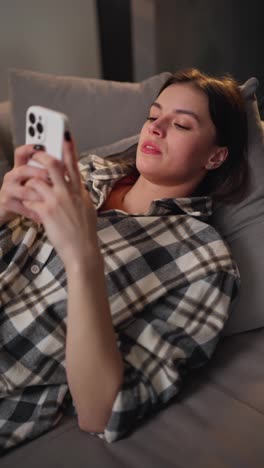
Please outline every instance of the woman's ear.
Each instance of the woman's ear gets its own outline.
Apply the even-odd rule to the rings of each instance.
[[[228,156],[228,152],[229,152],[227,147],[218,147],[216,151],[210,156],[205,166],[205,168],[209,170],[216,169],[221,166]]]

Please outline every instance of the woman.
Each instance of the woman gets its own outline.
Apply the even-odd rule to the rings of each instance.
[[[98,435],[110,442],[118,439],[137,425],[138,421],[166,403],[178,393],[182,379],[187,372],[206,363],[212,355],[228,315],[230,303],[237,292],[239,273],[227,247],[218,234],[206,221],[211,213],[212,198],[229,201],[242,194],[247,177],[246,150],[246,115],[237,83],[230,78],[215,79],[193,69],[177,73],[166,82],[152,106],[141,132],[135,161],[120,162],[91,155],[79,170],[74,145],[68,133],[64,149],[64,162],[58,162],[42,151],[36,151],[30,144],[16,149],[14,169],[6,176],[0,193],[1,315],[0,341],[3,345],[0,415],[5,415],[5,423],[0,430],[0,446],[3,450],[25,440],[31,439],[57,424],[70,391],[81,429]],[[43,165],[43,170],[25,165],[31,156]]]

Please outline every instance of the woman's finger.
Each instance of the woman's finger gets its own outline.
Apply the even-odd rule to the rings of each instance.
[[[34,217],[34,220],[37,222],[42,222],[41,215],[41,210],[43,206],[41,202],[33,201],[23,201],[24,210],[28,213],[29,213],[31,217]]]
[[[64,144],[64,152],[63,150],[64,161],[68,177],[69,177],[72,189],[75,191],[79,191],[80,189],[81,183],[81,179],[79,170],[77,162],[77,155],[74,149],[74,144],[70,141],[65,141]]]
[[[26,185],[19,186],[19,185],[12,183],[5,188],[5,193],[9,195],[9,199],[16,198],[14,199],[23,200],[30,200],[34,201],[37,200],[41,200],[41,198],[39,194],[34,190]]]
[[[13,182],[22,183],[28,179],[32,178],[33,177],[39,178],[43,180],[47,180],[48,174],[47,170],[46,169],[42,169],[27,165],[23,165],[25,166],[16,166],[13,170],[6,174],[5,179]]]
[[[19,147],[18,146],[15,150],[14,155],[14,167],[17,167],[25,165],[31,158],[35,151],[34,149],[34,145],[24,145]]]
[[[24,201],[23,204],[20,200],[12,199],[13,200],[9,200],[8,207],[9,211],[17,215],[23,216],[32,220],[38,223],[41,222],[41,221],[38,215],[33,211],[29,209],[24,206]]]
[[[60,189],[65,186],[65,181],[64,177],[65,171],[65,166],[63,161],[60,161],[45,152],[41,151],[42,152],[37,152],[33,155],[32,159],[40,163],[47,170],[50,180],[54,186],[55,190]]]
[[[28,197],[26,201],[34,201],[46,199],[53,197],[53,191],[50,185],[50,184],[38,179],[32,178],[27,181],[25,185],[25,188],[32,189],[38,195],[38,199],[37,197]]]

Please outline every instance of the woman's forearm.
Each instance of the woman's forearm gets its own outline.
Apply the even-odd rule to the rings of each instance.
[[[92,255],[86,254],[86,261],[83,255],[82,260],[71,262],[66,270],[68,285],[68,308],[66,354],[66,369],[69,386],[76,409],[80,428],[87,431],[96,432],[102,432],[110,416],[113,402],[123,381],[123,364],[121,355],[118,348],[112,323],[104,275],[103,259],[98,248],[98,253]]]

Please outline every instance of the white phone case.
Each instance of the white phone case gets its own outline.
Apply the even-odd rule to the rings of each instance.
[[[67,116],[62,113],[40,106],[30,106],[27,111],[26,116],[26,144],[43,145],[45,148],[45,152],[57,159],[61,160],[63,153],[64,132],[69,129]],[[42,168],[43,166],[34,160],[30,160],[27,164]]]

